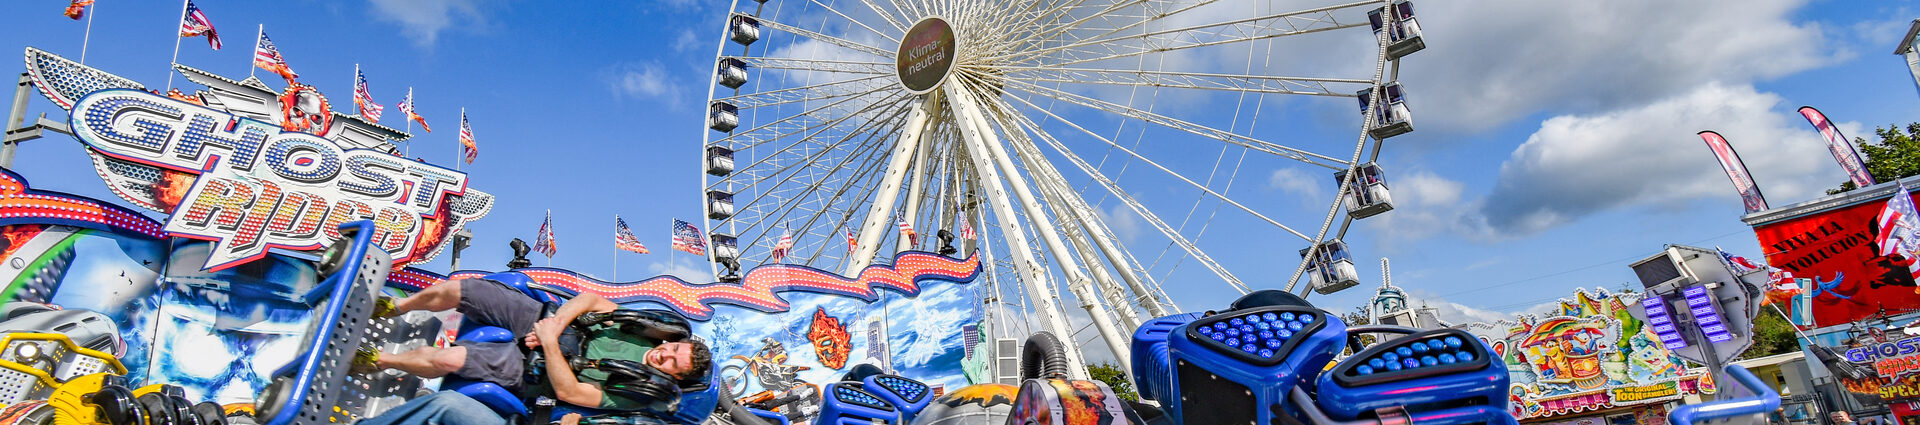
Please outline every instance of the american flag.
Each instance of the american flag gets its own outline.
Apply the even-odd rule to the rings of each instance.
[[[684,221],[675,219],[673,224],[672,241],[672,249],[683,251],[695,255],[706,255],[706,241],[698,228]]]
[[[356,66],[356,79],[354,95],[354,100],[359,110],[361,116],[370,120],[376,123],[380,120],[384,107],[376,102],[370,92],[368,87],[368,83],[363,73]]]
[[[847,229],[845,232],[845,236],[847,247],[847,252],[852,253],[856,251],[858,243],[857,239],[851,231],[851,229]]]
[[[533,249],[544,254],[550,259],[557,253],[557,244],[551,223],[551,211],[548,210],[547,215],[536,236],[536,242]]]
[[[1911,259],[1915,251],[1920,248],[1920,237],[1916,237],[1915,231],[1920,229],[1920,217],[1916,217],[1916,208],[1907,189],[1901,183],[1900,188],[1884,206],[1876,221],[1879,231],[1875,240],[1880,248],[1879,256],[1898,254]]]
[[[616,248],[633,252],[640,254],[649,254],[650,252],[637,238],[632,232],[628,226],[620,217],[616,215],[615,226],[615,242]]]
[[[898,226],[900,233],[908,239],[908,245],[917,245],[917,234],[912,226],[904,217],[900,217],[898,221]]]
[[[424,118],[416,113],[413,97],[413,92],[411,87],[409,87],[407,94],[398,105],[399,110],[407,115],[407,119],[417,122],[421,125],[423,130],[430,133],[431,130]]]
[[[789,253],[795,243],[790,228],[784,229],[780,238],[773,248],[772,255],[775,263],[782,262]]]
[[[465,158],[466,164],[471,164],[477,157],[478,151],[467,117],[463,109],[461,115],[461,121],[459,133],[459,138]]]
[[[1747,258],[1735,255],[1716,247],[1716,248],[1724,263],[1734,270],[1738,274],[1743,274],[1750,271],[1763,269],[1765,267],[1752,262]]]
[[[262,29],[257,40],[254,58],[254,66],[273,72],[280,75],[290,82],[299,76],[292,70],[269,37],[265,35]]]
[[[218,51],[222,46],[216,31],[214,27],[203,12],[189,0],[186,5],[185,12],[181,22],[180,37],[191,37],[205,35],[211,48]]]
[[[970,224],[970,220],[962,222],[962,225],[960,237],[966,240],[974,240],[977,236],[975,230]]]

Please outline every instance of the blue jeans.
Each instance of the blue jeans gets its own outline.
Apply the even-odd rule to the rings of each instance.
[[[380,415],[360,420],[356,425],[506,425],[506,420],[476,400],[456,392],[444,391],[411,400]]]

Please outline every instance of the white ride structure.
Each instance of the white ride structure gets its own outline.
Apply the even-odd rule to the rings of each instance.
[[[1358,283],[1343,237],[1352,221],[1392,209],[1377,160],[1383,139],[1411,131],[1411,117],[1398,81],[1399,58],[1425,47],[1407,0],[1371,0],[1279,10],[1273,4],[1211,0],[735,0],[719,38],[702,150],[703,229],[711,234],[710,267],[718,280],[737,279],[745,264],[784,262],[855,274],[875,261],[905,250],[942,250],[945,240],[913,240],[905,228],[923,235],[977,233],[976,239],[955,238],[952,256],[980,255],[989,314],[1011,304],[1027,312],[1019,316],[1000,314],[986,322],[1001,336],[1046,329],[1058,335],[1079,335],[1060,302],[1075,302],[1121,365],[1127,365],[1129,335],[1143,320],[1178,313],[1159,282],[1189,259],[1243,294],[1253,288],[1209,252],[1244,249],[1247,232],[1276,242],[1298,237],[1303,257],[1284,287],[1291,292],[1305,273],[1316,291],[1327,294]],[[1243,168],[1263,171],[1286,162],[1327,168],[1339,183],[1322,216],[1289,217],[1271,197],[1230,191]],[[1335,139],[1281,144],[1254,131],[1262,109],[1313,98],[1358,98],[1357,131]],[[1139,260],[1109,224],[1115,215],[1137,216],[1165,246],[1150,264]],[[1258,225],[1234,229],[1231,240],[1202,245],[1210,223],[1223,212]],[[1349,77],[1279,77],[1282,72],[1342,73]],[[1355,47],[1304,54],[1299,48]],[[1081,362],[1078,344],[1069,344],[1069,358]]]

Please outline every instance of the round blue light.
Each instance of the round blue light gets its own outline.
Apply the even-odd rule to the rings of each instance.
[[[1451,354],[1442,353],[1437,358],[1441,364],[1453,364],[1458,360]]]
[[[1250,342],[1249,343],[1240,347],[1244,351],[1248,353],[1254,353],[1259,349]]]
[[[1273,328],[1273,324],[1266,322],[1259,322],[1255,324],[1256,328],[1263,330],[1267,330]]]
[[[1266,358],[1270,358],[1274,356],[1274,351],[1269,349],[1261,349],[1258,353],[1260,357]]]
[[[1261,339],[1265,339],[1270,340],[1276,337],[1274,333],[1270,331],[1260,331],[1258,334]]]
[[[1213,329],[1209,327],[1199,327],[1197,330],[1199,333],[1205,335],[1213,333]]]
[[[1290,338],[1293,334],[1293,332],[1289,330],[1284,329],[1280,329],[1275,332],[1277,336],[1282,339],[1286,339]]]
[[[1390,362],[1386,364],[1385,370],[1390,371],[1398,371],[1404,368],[1402,366],[1399,362]]]
[[[1283,344],[1280,340],[1270,339],[1265,340],[1265,345],[1269,348],[1276,349],[1280,348]]]
[[[1463,342],[1460,338],[1453,336],[1449,336],[1444,339],[1444,343],[1447,347],[1452,348],[1458,348],[1462,346]]]
[[[1260,315],[1264,320],[1269,321],[1273,321],[1278,319],[1275,313],[1269,312]]]
[[[1207,335],[1212,339],[1216,341],[1223,341],[1226,337],[1226,335],[1219,333],[1214,333]]]
[[[1424,356],[1419,359],[1420,363],[1425,366],[1437,366],[1440,362],[1433,356]]]
[[[1407,359],[1402,359],[1401,363],[1407,368],[1415,368],[1420,367],[1421,363],[1420,361],[1410,358],[1405,358]]]
[[[1240,345],[1240,338],[1229,338],[1223,341],[1226,345],[1232,346],[1236,346]]]
[[[1393,351],[1403,357],[1408,357],[1414,354],[1413,350],[1407,347],[1398,347]]]
[[[1445,343],[1441,340],[1435,339],[1427,341],[1425,345],[1434,350],[1442,350],[1446,348]]]
[[[1224,333],[1231,337],[1238,337],[1242,335],[1242,333],[1239,329],[1235,328],[1228,328]]]
[[[1229,320],[1230,325],[1237,327],[1245,324],[1244,320],[1236,317]]]
[[[1382,354],[1379,358],[1389,363],[1394,363],[1399,361],[1401,357],[1395,353],[1391,352],[1387,352]]]
[[[1473,360],[1475,356],[1470,352],[1466,351],[1462,351],[1455,354],[1455,356],[1459,361],[1464,362],[1469,362]]]
[[[1296,315],[1291,312],[1283,312],[1278,315],[1278,319],[1285,321],[1291,321],[1295,319]]]
[[[1299,314],[1298,318],[1300,322],[1310,322],[1314,321],[1314,316],[1310,314]]]
[[[1244,333],[1251,333],[1255,331],[1254,327],[1250,325],[1240,325],[1238,328]]]
[[[1376,358],[1367,360],[1367,366],[1371,366],[1371,367],[1376,369],[1385,367],[1385,362],[1381,359]]]
[[[1289,330],[1298,331],[1302,329],[1303,325],[1299,322],[1290,322],[1286,325]]]
[[[1355,372],[1356,372],[1360,375],[1368,375],[1374,373],[1374,368],[1367,365],[1360,365],[1355,368]]]
[[[1430,351],[1430,348],[1425,344],[1417,343],[1409,346],[1414,352],[1419,353],[1426,353]]]

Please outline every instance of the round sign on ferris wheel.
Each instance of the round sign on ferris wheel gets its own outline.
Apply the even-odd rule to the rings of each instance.
[[[956,47],[956,38],[954,30],[944,19],[937,17],[927,17],[915,24],[903,38],[896,56],[896,64],[900,81],[912,94],[924,94],[936,89],[952,69]]]

